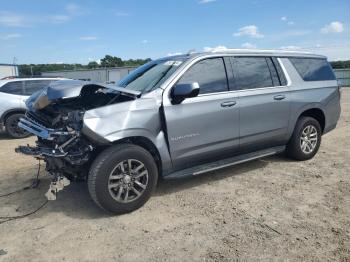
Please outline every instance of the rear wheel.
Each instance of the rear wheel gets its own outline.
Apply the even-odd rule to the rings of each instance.
[[[158,170],[155,162],[151,154],[141,147],[129,144],[121,144],[110,148],[102,152],[93,163],[90,170],[88,180],[88,186],[90,194],[94,201],[101,207],[106,210],[116,214],[131,212],[141,207],[150,197],[156,185],[158,176]]]
[[[294,131],[292,137],[287,146],[287,152],[288,156],[297,160],[307,160],[313,158],[316,153],[317,153],[321,143],[321,139],[322,131],[319,122],[315,119],[311,117],[300,117],[297,123]]]
[[[29,136],[30,134],[30,133],[23,129],[18,126],[18,125],[20,118],[24,117],[24,114],[16,113],[18,114],[13,114],[8,117],[7,118],[5,122],[5,129],[8,135],[13,138],[24,138]]]

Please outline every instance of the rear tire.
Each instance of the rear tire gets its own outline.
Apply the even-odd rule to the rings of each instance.
[[[18,114],[13,114],[8,117],[7,118],[5,122],[5,129],[8,135],[12,138],[18,139],[21,138],[25,138],[31,135],[30,134],[30,133],[19,127],[18,128],[18,123],[20,119],[20,118],[24,117],[24,114],[16,113]]]
[[[286,152],[288,156],[296,160],[302,161],[312,159],[318,151],[321,143],[321,139],[322,131],[321,127],[318,121],[311,117],[305,117],[303,116],[298,119],[293,134],[287,146]]]
[[[88,177],[88,188],[91,196],[95,203],[103,209],[115,214],[119,214],[131,212],[139,208],[145,204],[150,197],[156,185],[158,177],[158,169],[154,159],[150,153],[143,148],[132,144],[120,144],[109,148],[102,152],[94,161],[90,169]]]

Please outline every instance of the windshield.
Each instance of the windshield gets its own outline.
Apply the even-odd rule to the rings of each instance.
[[[175,59],[174,57],[172,61],[171,58],[168,60],[158,60],[152,61],[138,68],[132,72],[127,76],[119,81],[117,85],[125,88],[137,91],[144,93],[149,92],[159,87],[183,62],[182,59]]]

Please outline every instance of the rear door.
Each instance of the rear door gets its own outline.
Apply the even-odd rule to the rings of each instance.
[[[240,114],[239,118],[240,132],[240,150],[245,151],[251,151],[263,148],[287,143],[286,142],[290,108],[290,97],[286,81],[281,69],[280,65],[277,59],[269,57],[234,57],[232,59],[234,76],[236,88],[239,89],[240,105]]]
[[[25,108],[22,104],[21,102],[21,98],[23,94],[23,81],[10,81],[0,87],[0,116],[2,115],[9,110]]]
[[[211,159],[236,152],[239,145],[239,129],[238,92],[229,92],[230,79],[232,79],[232,74],[230,62],[226,63],[223,57],[216,57],[201,60],[194,64],[183,74],[177,83],[189,83],[198,82],[200,86],[200,93],[197,97],[185,99],[181,104],[165,104],[164,107],[168,136],[169,146],[174,167],[180,169],[188,166],[192,166],[206,160]]]

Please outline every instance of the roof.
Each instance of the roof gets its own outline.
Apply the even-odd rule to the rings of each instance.
[[[13,64],[0,63],[0,66],[16,66],[16,67],[19,65]]]
[[[47,77],[43,78],[21,78],[5,79],[1,80],[0,78],[0,85],[10,82],[18,81],[22,81],[39,80],[63,80],[66,78],[60,78]]]
[[[123,67],[113,67],[101,68],[81,69],[64,70],[48,71],[42,72],[42,74],[45,73],[57,73],[68,72],[85,71],[92,71],[101,70],[105,71],[105,70],[122,69],[133,69],[138,67],[136,66],[127,66]]]
[[[214,49],[210,51],[204,52],[196,52],[185,54],[173,56],[170,57],[174,59],[179,58],[183,59],[185,57],[189,58],[190,57],[194,57],[213,54],[222,54],[243,55],[259,55],[257,56],[264,55],[276,56],[285,57],[305,57],[322,58],[326,58],[325,56],[314,54],[310,52],[302,51],[287,50],[279,49],[274,49],[276,50],[270,49],[263,50],[261,49],[229,49],[217,48],[219,49]]]
[[[209,54],[215,53],[219,53],[241,55],[264,55],[283,56],[295,56],[312,57],[325,58],[324,56],[311,53],[312,52],[303,51],[276,49],[264,49],[266,50],[258,49],[224,49],[220,48],[218,49],[214,49],[209,52],[203,52],[206,53],[211,53]]]

